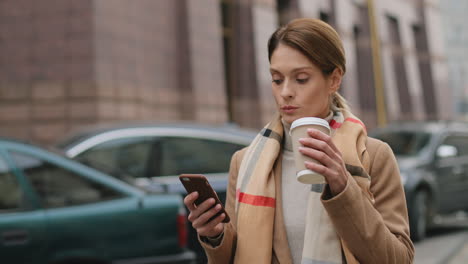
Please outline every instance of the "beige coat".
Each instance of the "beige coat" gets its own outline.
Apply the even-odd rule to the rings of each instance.
[[[412,263],[414,252],[414,248],[409,236],[409,229],[406,202],[397,164],[391,149],[388,145],[376,139],[368,138],[366,145],[371,160],[369,171],[371,178],[371,191],[375,199],[375,204],[367,199],[353,177],[350,177],[344,191],[338,195],[328,200],[324,197],[331,197],[326,188],[322,196],[322,202],[330,217],[341,240],[344,254],[348,264],[363,263],[374,263],[378,264],[393,263],[397,264]],[[236,186],[238,171],[246,149],[243,149],[235,153],[232,159],[227,193],[226,210],[231,217],[231,222],[225,225],[224,234],[220,245],[216,247],[201,241],[207,255],[209,263],[218,264],[232,263],[236,248],[236,221],[235,210]],[[277,193],[274,229],[273,254],[273,263],[287,264],[292,262],[286,234],[282,209],[281,184],[277,184],[276,188]],[[281,183],[281,154],[277,161],[274,169],[275,181]]]

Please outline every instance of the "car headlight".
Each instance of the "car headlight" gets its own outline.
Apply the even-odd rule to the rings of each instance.
[[[405,186],[408,176],[405,172],[400,172],[400,175],[403,186],[404,184]]]

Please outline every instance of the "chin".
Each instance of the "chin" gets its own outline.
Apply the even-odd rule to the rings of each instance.
[[[294,116],[282,116],[283,121],[291,125],[294,121],[302,117]]]

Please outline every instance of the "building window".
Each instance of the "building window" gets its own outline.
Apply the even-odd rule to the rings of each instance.
[[[228,117],[230,122],[238,123],[239,125],[249,127],[257,127],[260,120],[260,115],[252,115],[251,112],[260,112],[257,77],[257,71],[255,58],[254,33],[253,4],[247,1],[224,0],[220,0],[222,14],[224,51],[226,78],[226,93],[228,97]]]
[[[293,19],[300,17],[299,7],[298,0],[277,0],[277,5],[276,3],[277,8],[279,23],[280,25],[284,25],[286,24]]]
[[[232,99],[234,95],[232,82],[234,74],[233,72],[234,68],[232,67],[233,61],[232,57],[233,51],[233,12],[234,8],[233,4],[233,0],[221,0],[222,27],[223,47],[224,64],[225,76],[225,81],[226,93],[228,98],[227,103],[228,120],[231,122],[234,121],[233,111],[234,112]]]
[[[369,116],[375,115],[376,111],[376,96],[374,86],[374,75],[371,44],[368,7],[365,5],[359,7],[359,24],[354,26],[354,36],[357,67],[358,86],[360,107],[369,119],[374,119]]]
[[[329,19],[330,21],[330,19],[329,15],[326,13],[321,11],[319,15],[320,20],[321,20],[327,23],[330,23]]]
[[[424,92],[424,101],[425,111],[428,119],[437,119],[437,106],[434,93],[434,88],[430,57],[427,41],[426,33],[423,27],[418,25],[413,25],[413,31],[415,42],[415,46],[417,53],[418,64],[419,70],[419,75],[421,82],[422,88]]]
[[[358,77],[358,86],[360,101],[360,106],[362,110],[366,112],[371,113],[376,111],[376,99],[374,85],[374,77],[373,70],[372,53],[370,39],[370,33],[369,28],[367,23],[363,23],[359,26],[354,26],[354,38],[356,50],[357,71]],[[366,12],[366,18],[367,16],[367,8],[363,8],[363,12]]]
[[[387,16],[391,49],[391,54],[393,62],[394,71],[401,110],[402,119],[412,119],[412,107],[407,78],[407,73],[404,58],[404,52],[401,40],[398,20],[394,17],[390,16]]]

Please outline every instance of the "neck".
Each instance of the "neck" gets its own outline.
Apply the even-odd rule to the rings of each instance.
[[[290,134],[290,130],[291,124],[288,123],[282,119],[281,120],[281,121],[283,125],[284,134],[283,132],[284,142],[284,149],[288,151],[292,151],[292,140]]]

